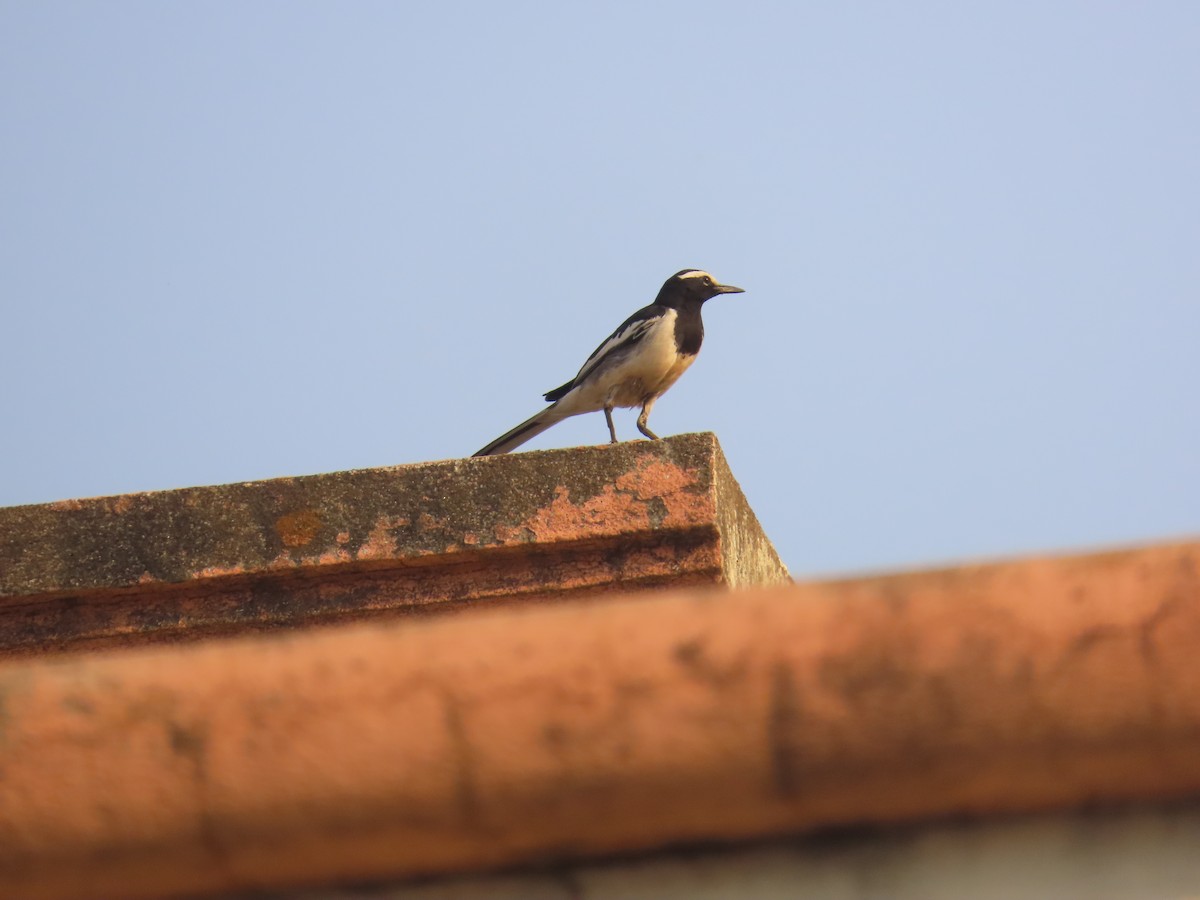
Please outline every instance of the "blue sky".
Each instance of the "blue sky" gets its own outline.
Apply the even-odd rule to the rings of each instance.
[[[696,365],[657,405],[651,423],[660,434],[712,430],[786,564],[800,577],[1200,535],[1200,5],[1189,3],[634,4],[0,2],[0,279],[4,505],[465,456],[541,407],[540,394],[568,379],[602,339],[678,268],[702,267],[748,291],[706,306],[707,341]],[[528,449],[606,441],[602,414],[555,426]],[[636,412],[623,412],[617,430],[632,439]]]

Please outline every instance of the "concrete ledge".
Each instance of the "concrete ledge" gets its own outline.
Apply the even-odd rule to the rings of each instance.
[[[453,461],[0,509],[0,654],[90,649],[116,644],[189,639],[254,630],[427,611],[482,601],[534,600],[671,586],[764,584],[786,581],[788,576],[730,473],[713,434],[699,434],[664,440]]]
[[[827,828],[1174,800],[1200,794],[1200,544],[1181,544],[1124,552],[740,592],[691,591],[607,602],[499,609],[466,616],[314,630],[191,645],[0,665],[0,896],[35,898],[143,897],[393,878],[594,857],[697,841],[732,840]]]

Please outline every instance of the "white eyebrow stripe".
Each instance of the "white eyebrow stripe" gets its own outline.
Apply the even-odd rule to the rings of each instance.
[[[710,273],[700,270],[695,270],[679,276],[681,280],[684,279],[711,277]]]

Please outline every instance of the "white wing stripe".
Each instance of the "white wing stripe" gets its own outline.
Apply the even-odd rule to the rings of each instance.
[[[619,351],[622,346],[630,343],[643,336],[657,324],[661,324],[661,318],[639,320],[615,334],[599,348],[580,370],[574,380],[577,385],[596,369],[615,351]]]

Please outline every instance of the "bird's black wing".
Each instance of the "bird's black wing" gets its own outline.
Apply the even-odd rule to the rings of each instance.
[[[652,304],[637,311],[621,324],[590,356],[572,380],[544,395],[547,401],[557,401],[604,364],[624,355],[645,337],[648,332],[658,323],[666,312],[666,307]]]

